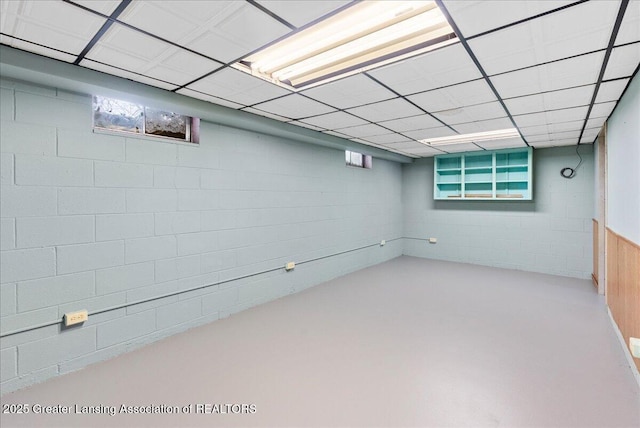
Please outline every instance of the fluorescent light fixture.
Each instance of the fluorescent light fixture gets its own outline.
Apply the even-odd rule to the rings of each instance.
[[[510,138],[519,137],[520,135],[516,128],[505,129],[492,131],[456,135],[452,136],[435,138],[429,138],[420,140],[421,143],[433,146],[455,144],[491,141],[506,139]]]
[[[295,90],[309,87],[416,55],[457,41],[454,32],[434,1],[365,1],[354,4],[323,20],[255,53],[232,65],[235,68],[272,82]]]

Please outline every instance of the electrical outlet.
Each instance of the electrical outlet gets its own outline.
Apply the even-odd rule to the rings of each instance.
[[[436,244],[437,242],[437,238],[433,237],[430,237],[428,240],[429,243],[432,244]]]
[[[69,326],[81,323],[83,323],[88,320],[88,310],[82,310],[74,312],[65,313],[64,318],[65,326]]]
[[[640,338],[638,338],[630,337],[629,341],[629,345],[631,352],[632,356],[635,358],[640,358]]]
[[[386,240],[381,240],[380,245],[381,246],[385,246],[386,242]]]
[[[294,269],[295,267],[295,262],[288,262],[287,264],[286,262],[285,269],[286,271],[290,271]]]

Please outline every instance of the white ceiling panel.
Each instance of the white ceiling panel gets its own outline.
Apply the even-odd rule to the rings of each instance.
[[[556,90],[583,85],[596,83],[605,53],[603,51],[594,53],[521,70],[489,77],[502,98],[508,98]]]
[[[86,58],[107,64],[177,85],[183,85],[221,66],[221,64],[177,47],[173,46],[120,24],[114,24],[87,55]]]
[[[324,131],[320,131],[326,134],[331,135],[342,138],[347,139],[351,136],[344,134],[337,131],[326,130]]]
[[[537,149],[542,148],[558,147],[567,146],[575,146],[577,143],[577,141],[573,139],[568,139],[564,140],[550,140],[538,142],[530,145]]]
[[[543,111],[568,108],[576,106],[588,105],[590,103],[595,85],[589,85],[580,87],[527,96],[508,99],[504,100],[507,107],[511,113],[517,115]]]
[[[617,45],[631,42],[640,41],[640,2],[633,0],[628,3],[627,9],[623,18],[615,43]]]
[[[0,20],[0,31],[7,35],[12,36],[53,49],[76,55],[80,53],[101,27],[106,22],[105,18],[63,2],[30,0],[32,1],[2,1],[2,16]]]
[[[444,153],[443,152],[439,150],[426,146],[423,145],[423,147],[415,149],[406,149],[407,152],[416,155],[423,157],[431,157],[435,155],[439,155]]]
[[[500,140],[492,141],[488,141],[476,143],[476,145],[488,150],[492,150],[508,148],[518,148],[527,147],[527,146],[523,139],[519,137],[515,137],[517,138],[512,138]]]
[[[403,117],[414,116],[422,113],[422,111],[404,99],[397,98],[390,100],[366,105],[346,110],[349,112],[372,122],[377,122],[395,119]]]
[[[454,144],[442,146],[438,146],[440,149],[449,153],[455,153],[473,151],[479,151],[484,150],[476,144],[470,143],[465,143],[463,144]]]
[[[611,101],[618,101],[620,98],[630,79],[623,79],[619,80],[611,81],[601,83],[596,98],[595,103],[601,103]]]
[[[581,130],[585,120],[581,119],[582,120],[567,121],[569,122],[553,123],[548,125],[549,132],[552,133],[570,131]]]
[[[433,113],[435,117],[450,125],[454,125],[458,124],[499,118],[508,116],[498,101],[494,102],[450,110]]]
[[[607,80],[615,78],[631,76],[640,62],[640,42],[616,48],[612,50],[603,79]]]
[[[435,127],[441,127],[442,123],[427,114],[421,114],[419,115],[401,118],[388,121],[382,121],[378,123],[387,128],[397,132],[402,132],[421,129],[425,129]]]
[[[556,123],[560,123],[579,120],[584,120],[588,110],[588,106],[583,106],[579,107],[546,112],[540,112],[529,114],[512,116],[519,128],[541,125]]]
[[[457,43],[419,56],[383,67],[368,72],[374,77],[402,95],[406,95],[472,80],[482,77],[479,71],[461,44]]]
[[[121,2],[121,0],[73,0],[74,3],[81,5],[92,10],[96,11],[105,15],[111,15],[115,10]]]
[[[23,41],[10,37],[4,35],[0,35],[0,43],[19,49],[52,58],[67,62],[73,62],[78,56],[66,53],[32,43]]]
[[[432,112],[452,109],[472,105],[496,101],[496,97],[484,79],[474,81],[416,94],[408,97],[412,101],[427,111]]]
[[[508,117],[500,118],[482,121],[473,122],[458,124],[453,127],[458,131],[463,134],[470,133],[483,132],[504,129],[513,128],[513,124]]]
[[[396,147],[403,144],[419,144],[421,143],[416,143],[409,139],[401,135],[394,133],[391,134],[387,134],[383,135],[366,137],[366,141],[367,140],[373,143],[385,145],[392,145],[397,148],[402,150],[402,147]]]
[[[350,2],[350,0],[257,0],[257,2],[273,13],[282,18],[291,24],[297,27],[301,27],[305,25]]]
[[[292,94],[284,97],[258,104],[255,107],[260,110],[293,119],[298,119],[306,117],[319,115],[336,111],[332,108],[298,94]]]
[[[223,99],[206,94],[201,93],[187,88],[183,88],[175,92],[191,97],[210,102],[216,104],[236,109],[239,109],[245,106]]]
[[[421,140],[429,138],[436,138],[448,136],[456,135],[456,132],[445,126],[440,127],[409,131],[402,133],[405,135],[416,140]]]
[[[571,131],[560,132],[550,133],[549,135],[551,140],[576,139],[576,143],[580,135],[581,130],[573,130]]]
[[[287,123],[302,127],[316,131],[324,131],[325,129],[323,128],[308,124],[303,122],[297,121],[291,121]]]
[[[305,123],[323,128],[332,130],[367,124],[369,122],[344,112],[335,112],[327,114],[308,118],[303,120]]]
[[[534,136],[526,137],[527,141],[530,145],[534,145],[540,142],[550,141],[551,139],[550,135],[548,134],[539,134]],[[577,139],[574,141],[577,142]]]
[[[291,30],[273,18],[247,2],[240,2],[232,0],[209,2],[195,0],[148,0],[143,2],[134,2],[118,19],[155,35],[172,41],[222,62],[227,62],[237,59],[287,33]],[[155,19],[148,19],[151,15]]]
[[[389,133],[388,130],[380,126],[373,124],[369,124],[365,125],[361,125],[353,127],[345,128],[340,129],[340,132],[353,138],[366,138],[371,136],[384,135]]]
[[[580,141],[581,144],[592,144],[598,136],[601,130],[600,128],[594,128],[592,129],[585,129],[585,131]]]
[[[395,94],[377,83],[365,75],[358,74],[301,92],[305,95],[340,109],[344,109],[389,99],[397,97]]]
[[[608,117],[614,109],[616,102],[605,102],[603,103],[595,103],[590,114],[590,117]]]
[[[82,66],[109,74],[125,78],[157,87],[168,90],[175,90],[178,86],[173,84],[137,74],[108,65],[99,63],[85,58],[81,61],[80,65]]]
[[[540,135],[545,135],[550,132],[549,125],[545,124],[540,125],[523,127],[520,127],[519,129],[523,136],[529,141],[530,138]]]
[[[604,124],[607,118],[605,117],[599,117],[597,118],[591,118],[588,120],[585,128],[588,129],[592,128],[596,128],[601,129]]]
[[[486,72],[490,75],[521,68],[605,48],[609,41],[619,6],[620,0],[592,1],[576,5],[564,10],[470,40],[469,44]]]
[[[462,34],[467,38],[483,32],[516,22],[563,6],[572,3],[574,0],[560,1],[551,1],[509,0],[511,1],[497,0],[468,1],[462,0],[444,0],[443,3],[458,26]]]
[[[188,86],[188,88],[227,99],[240,104],[247,105],[252,105],[291,93],[286,89],[254,77],[244,72],[227,67]]]
[[[425,145],[416,141],[404,141],[406,142],[401,142],[397,143],[389,144],[390,147],[400,150],[419,150],[426,147]]]
[[[269,118],[283,122],[289,122],[291,118],[289,118],[275,114],[255,108],[251,107],[247,107],[242,109],[242,111],[244,111],[255,114],[261,116]]]

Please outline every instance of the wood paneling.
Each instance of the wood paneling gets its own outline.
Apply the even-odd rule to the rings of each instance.
[[[613,317],[624,338],[626,346],[628,347],[630,337],[640,337],[640,246],[619,235],[607,228],[606,274],[607,278],[607,301]],[[640,359],[634,358],[635,365],[640,369]]]
[[[598,256],[599,250],[598,227],[598,221],[595,219],[593,219],[593,231],[592,229],[593,236],[593,268],[592,279],[595,287],[598,288],[599,275],[598,274],[598,263],[599,259]]]

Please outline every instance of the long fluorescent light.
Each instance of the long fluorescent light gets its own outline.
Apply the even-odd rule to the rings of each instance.
[[[296,89],[307,87],[413,56],[456,41],[455,33],[434,1],[361,1],[246,58],[231,66],[269,81]]]
[[[516,128],[505,129],[485,132],[472,133],[450,136],[447,137],[431,138],[420,140],[421,143],[433,146],[440,145],[457,144],[477,142],[501,140],[510,138],[519,137],[520,135]]]

